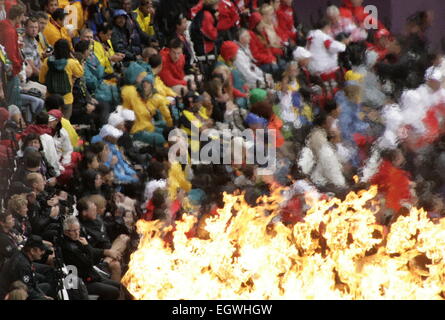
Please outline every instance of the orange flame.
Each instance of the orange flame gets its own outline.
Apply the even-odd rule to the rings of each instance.
[[[250,207],[244,200],[242,195],[224,195],[225,207],[219,210],[219,216],[211,217],[206,220],[206,239],[194,238],[188,239],[185,235],[197,221],[194,216],[184,216],[182,221],[177,224],[173,239],[173,248],[166,247],[162,237],[162,226],[160,222],[138,221],[138,230],[143,236],[137,251],[132,255],[128,271],[122,281],[135,299],[441,299],[444,290],[445,222],[434,224],[423,210],[412,209],[408,215],[399,217],[385,238],[383,227],[376,224],[375,214],[377,209],[373,200],[377,193],[377,188],[373,186],[370,190],[349,194],[343,202],[337,199],[318,201],[313,201],[303,223],[298,223],[292,228],[277,221],[282,200],[280,188],[269,197],[262,197],[255,208]]]

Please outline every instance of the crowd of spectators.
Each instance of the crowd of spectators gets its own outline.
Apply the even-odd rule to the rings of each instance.
[[[298,3],[290,0],[0,0],[0,179],[1,201],[0,226],[0,300],[61,299],[63,269],[73,265],[77,271],[73,278],[78,288],[66,287],[70,299],[131,299],[119,282],[140,239],[135,224],[139,219],[160,220],[166,246],[171,244],[175,223],[185,215],[195,215],[197,223],[186,236],[206,238],[205,219],[218,214],[218,209],[224,206],[223,193],[241,192],[249,205],[256,206],[256,200],[279,187],[286,188],[277,221],[290,225],[304,221],[308,193],[317,199],[342,198],[349,192],[377,185],[379,210],[375,219],[388,230],[394,221],[414,206],[423,207],[434,222],[443,217],[445,193],[445,63],[441,53],[429,50],[426,32],[433,22],[431,12],[417,12],[407,18],[405,34],[395,35],[380,21],[370,20],[363,7],[363,0],[343,0],[341,5],[322,8],[323,16],[313,25],[300,24]],[[182,163],[168,159],[173,144],[186,143],[189,154],[207,145],[193,140],[192,126],[200,132],[210,128],[221,135],[230,129],[229,143],[242,149],[241,163],[224,164]],[[275,130],[268,143],[276,148],[276,169],[268,174],[258,174],[264,163],[248,163],[246,154],[260,148],[242,135],[247,128],[253,131],[264,129]]]

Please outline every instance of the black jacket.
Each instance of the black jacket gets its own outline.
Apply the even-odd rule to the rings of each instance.
[[[63,260],[66,265],[73,265],[77,268],[78,272],[78,276],[86,282],[92,282],[101,280],[100,276],[93,268],[100,260],[103,256],[103,250],[94,248],[90,245],[84,245],[78,241],[74,241],[64,235],[61,242],[61,245]]]
[[[106,226],[102,219],[98,217],[94,220],[82,221],[81,226],[81,234],[86,238],[88,242],[91,246],[95,248],[106,249],[110,249],[112,244],[109,237],[107,233]]]
[[[14,240],[10,234],[4,233],[1,229],[0,232],[0,270],[9,258],[11,258],[15,253],[19,251],[19,250]]]
[[[21,281],[28,286],[28,300],[37,300],[44,299],[45,294],[38,288],[38,282],[35,276],[34,268],[32,263],[26,255],[21,251],[17,251],[5,264],[0,274],[0,299],[4,299],[4,298],[9,291],[9,288],[12,283],[16,281]]]

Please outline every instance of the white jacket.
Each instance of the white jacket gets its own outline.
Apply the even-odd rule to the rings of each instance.
[[[44,134],[40,136],[40,141],[42,145],[44,155],[49,164],[53,167],[56,173],[56,176],[59,176],[64,169],[62,165],[61,165],[59,161],[59,157],[56,150],[55,143],[53,137],[47,134]]]
[[[316,127],[310,134],[307,141],[307,147],[304,147],[298,160],[298,164],[304,173],[310,176],[313,183],[319,186],[325,186],[329,183],[339,187],[346,187],[346,181],[342,171],[342,166],[335,150],[327,139],[327,135],[325,130]]]
[[[311,61],[308,66],[310,72],[315,75],[319,75],[325,73],[330,73],[335,71],[339,67],[338,62],[338,53],[346,51],[346,45],[342,43],[337,41],[329,35],[320,30],[314,30],[309,32],[308,37],[307,49],[311,52],[312,56]]]
[[[57,134],[53,137],[56,150],[58,158],[61,162],[62,165],[65,166],[71,163],[71,157],[73,150],[67,131],[63,128],[61,128],[60,133],[60,137],[57,137]]]
[[[253,60],[252,55],[249,48],[244,48],[239,44],[239,49],[234,62],[234,65],[244,77],[250,88],[257,88],[257,80],[259,82],[262,87],[265,83],[264,75],[263,71],[254,64]]]

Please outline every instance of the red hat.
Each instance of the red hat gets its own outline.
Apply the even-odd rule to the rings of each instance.
[[[249,29],[252,30],[256,28],[259,23],[260,23],[262,19],[262,15],[260,13],[256,12],[255,12],[253,13],[252,13],[250,18],[249,21]]]
[[[375,38],[378,39],[380,39],[384,37],[390,37],[391,34],[390,33],[387,29],[383,28],[381,29],[375,34]]]
[[[239,47],[235,42],[231,41],[226,41],[222,44],[221,48],[220,53],[224,60],[227,61],[233,61],[235,58],[237,54]]]
[[[63,116],[62,112],[59,110],[55,109],[48,111],[48,115],[53,116],[55,119],[60,120]],[[51,121],[53,120],[48,120]]]

